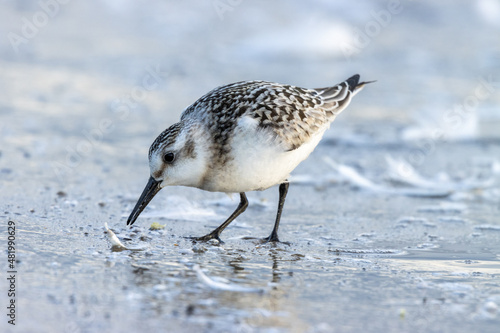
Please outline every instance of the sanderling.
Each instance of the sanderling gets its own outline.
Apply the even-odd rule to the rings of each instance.
[[[345,81],[332,87],[309,89],[263,81],[244,81],[221,86],[209,92],[184,110],[179,121],[162,132],[151,145],[149,152],[150,178],[126,223],[131,226],[153,197],[165,186],[188,186],[210,191],[240,194],[240,204],[227,220],[209,234],[193,239],[205,241],[213,239],[220,241],[220,233],[247,208],[248,203],[245,192],[265,189],[279,184],[279,202],[274,227],[270,235],[264,240],[279,242],[278,229],[283,206],[289,185],[287,179],[292,170],[312,152],[333,120],[350,103],[351,99],[367,82],[359,82],[359,75],[354,75]]]

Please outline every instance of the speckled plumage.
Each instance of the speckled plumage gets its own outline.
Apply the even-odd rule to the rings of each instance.
[[[280,204],[284,198],[288,185],[282,189],[290,172],[311,153],[319,142],[324,132],[339,113],[350,103],[351,99],[367,82],[359,83],[359,75],[355,75],[340,84],[328,88],[309,89],[263,81],[251,81],[237,82],[219,87],[204,95],[184,110],[178,123],[171,126],[159,135],[150,147],[149,154],[151,177],[148,187],[155,185],[155,193],[164,186],[179,185],[190,186],[210,191],[237,192],[242,196],[240,206],[247,200],[243,192],[264,189],[280,183]],[[131,224],[145,206],[138,205],[129,219]],[[216,239],[226,224],[224,225],[211,237]],[[147,187],[140,199],[147,196]],[[234,219],[234,214],[228,219],[227,224]]]
[[[342,111],[344,103],[348,103],[351,97],[347,97],[349,88],[346,82],[334,87],[315,89],[307,89],[263,81],[243,81],[219,87],[206,94],[186,109],[181,116],[181,121],[191,118],[202,119],[210,128],[217,146],[223,152],[236,125],[235,119],[245,116],[253,117],[259,121],[261,128],[271,129],[276,135],[281,143],[290,150],[297,148],[309,138],[320,127],[326,123],[332,121],[335,116]]]

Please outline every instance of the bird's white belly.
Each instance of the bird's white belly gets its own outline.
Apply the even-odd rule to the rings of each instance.
[[[243,120],[239,127],[235,130],[231,145],[231,156],[227,163],[212,172],[205,185],[205,190],[225,192],[229,193],[262,190],[283,182],[288,178],[290,173],[296,168],[298,164],[308,157],[320,141],[327,126],[319,131],[308,141],[295,150],[285,151],[269,132],[255,130],[256,125],[248,118]]]

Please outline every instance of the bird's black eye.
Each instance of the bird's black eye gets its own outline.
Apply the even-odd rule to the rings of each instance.
[[[174,153],[170,152],[167,152],[164,156],[163,158],[166,163],[172,163],[174,161],[175,157]]]

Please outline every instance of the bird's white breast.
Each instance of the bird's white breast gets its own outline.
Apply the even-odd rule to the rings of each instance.
[[[295,150],[287,151],[278,141],[272,131],[264,129],[259,129],[257,120],[244,116],[238,122],[230,142],[230,157],[226,163],[214,168],[209,174],[203,187],[207,190],[232,193],[265,189],[285,181],[298,164],[308,157],[320,141],[328,125],[321,129],[308,141]]]

